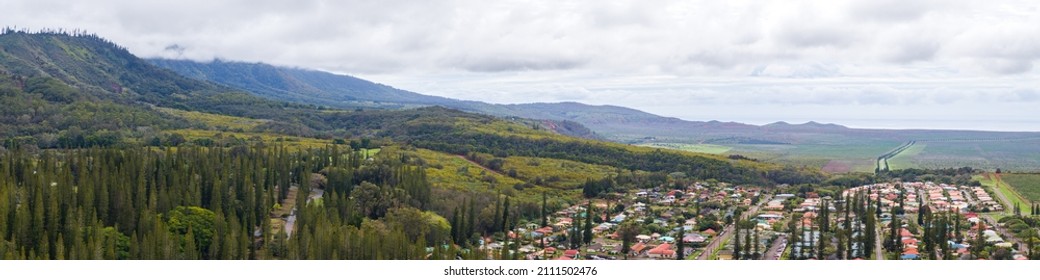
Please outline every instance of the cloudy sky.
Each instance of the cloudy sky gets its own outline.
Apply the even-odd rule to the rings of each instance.
[[[215,58],[311,68],[347,74],[426,94],[499,103],[572,101],[626,106],[657,114],[692,120],[722,120],[762,124],[776,121],[803,122],[810,120],[839,123],[855,127],[913,128],[951,128],[1040,131],[1040,9],[1038,1],[935,1],[927,0],[807,1],[539,1],[195,1],[28,1],[0,1],[0,25],[34,29],[43,28],[85,29],[121,44],[139,56],[209,60]]]

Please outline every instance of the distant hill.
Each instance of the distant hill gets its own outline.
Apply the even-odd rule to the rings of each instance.
[[[1030,143],[1019,140],[1040,138],[1040,133],[933,130],[852,129],[841,125],[812,122],[797,124],[778,122],[760,126],[734,122],[710,121],[692,121],[660,116],[630,108],[608,105],[590,105],[574,102],[514,104],[495,104],[438,97],[407,91],[349,76],[304,69],[273,66],[261,63],[215,61],[204,63],[190,61],[157,59],[150,62],[187,76],[207,80],[230,87],[238,88],[279,101],[298,102],[337,108],[405,108],[424,106],[438,106],[503,117],[545,120],[540,125],[566,135],[636,144],[665,143],[685,143],[695,145],[720,145],[731,148],[728,153],[745,155],[766,160],[825,167],[832,166],[829,170],[873,170],[876,157],[908,141],[940,142],[945,144],[918,145],[918,149],[929,149],[918,155],[912,153],[902,157],[912,162],[905,166],[956,167],[967,165],[981,167],[1014,166],[1021,170],[1040,168],[1040,164],[1019,151]],[[997,148],[993,145],[978,146],[977,141],[1012,141]]]
[[[573,102],[516,104],[493,104],[482,102],[460,100],[426,95],[399,89],[350,76],[296,68],[274,66],[261,63],[232,62],[217,60],[205,63],[185,60],[151,59],[151,63],[189,77],[206,80],[251,92],[259,96],[281,101],[296,102],[339,108],[403,108],[423,106],[440,106],[504,117],[514,117],[557,121],[568,121],[588,127],[592,131],[608,138],[622,141],[642,138],[648,135],[677,135],[683,137],[687,134],[708,135],[718,132],[725,136],[732,136],[733,131],[756,130],[756,126],[730,122],[698,122],[660,116],[625,107],[606,105],[590,105]],[[577,136],[593,136],[580,134],[571,134]],[[740,134],[752,134],[747,131]]]
[[[585,126],[604,138],[620,142],[637,143],[649,141],[676,141],[700,143],[739,144],[799,144],[835,141],[845,138],[866,138],[900,141],[913,138],[924,139],[1019,137],[1037,134],[949,131],[911,130],[850,129],[841,125],[810,122],[799,124],[780,122],[759,126],[733,122],[709,121],[692,121],[660,116],[629,108],[609,105],[590,105],[574,102],[513,104],[493,104],[431,96],[399,89],[350,76],[296,68],[274,66],[261,63],[230,62],[218,60],[204,63],[184,60],[152,59],[153,64],[170,69],[183,75],[249,91],[257,95],[283,101],[297,102],[341,108],[367,107],[392,108],[427,106],[441,106],[497,116],[572,122]]]
[[[341,108],[367,107],[378,108],[395,108],[437,105],[450,106],[461,101],[446,98],[424,95],[398,89],[349,76],[296,68],[278,67],[261,63],[228,62],[217,60],[207,63],[200,63],[184,60],[152,59],[151,63],[174,71],[182,75],[201,80],[208,80],[224,85],[248,91],[275,100],[313,104]]]
[[[199,80],[187,78],[165,69],[154,66],[138,58],[123,48],[94,35],[72,35],[52,33],[31,34],[22,32],[7,32],[0,37],[0,69],[10,75],[24,77],[52,77],[80,90],[97,97],[112,97],[112,95],[122,95],[147,101],[158,102],[173,94],[182,94],[225,91],[230,89]]]

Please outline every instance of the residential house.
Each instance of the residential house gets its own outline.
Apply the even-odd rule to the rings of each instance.
[[[671,248],[671,244],[668,243],[664,243],[648,251],[648,257],[656,259],[663,258],[675,258],[675,251]]]
[[[629,254],[629,255],[634,257],[639,256],[643,254],[647,251],[648,247],[646,243],[642,242],[638,242],[630,247]]]

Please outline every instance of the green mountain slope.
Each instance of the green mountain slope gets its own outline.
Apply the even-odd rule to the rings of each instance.
[[[402,90],[348,76],[262,64],[215,61],[207,63],[173,60],[151,60],[156,64],[186,75],[246,90],[258,95],[276,99],[340,108],[370,107],[383,108],[402,108],[422,106],[439,106],[503,117],[546,120],[543,126],[557,129],[559,133],[586,138],[607,139],[617,142],[672,147],[687,146],[697,151],[698,145],[724,148],[730,154],[743,155],[770,161],[822,167],[835,172],[860,171],[868,172],[874,169],[873,159],[907,141],[942,142],[929,146],[930,150],[911,160],[911,167],[956,167],[967,165],[983,168],[997,168],[1002,166],[1016,170],[1034,170],[1040,167],[1027,149],[1033,139],[1040,138],[1040,132],[1010,132],[917,130],[852,129],[840,125],[811,122],[800,124],[780,122],[759,126],[733,122],[707,121],[690,121],[659,116],[626,107],[589,105],[574,102],[517,104],[497,104],[441,98]],[[998,144],[979,147],[978,141]]]
[[[225,85],[249,91],[261,96],[277,100],[314,104],[340,108],[362,107],[383,108],[394,108],[433,105],[448,105],[461,102],[453,99],[422,95],[352,77],[305,69],[277,67],[260,63],[227,62],[218,60],[205,64],[182,60],[152,59],[151,63],[164,68],[170,69],[185,76],[201,80],[209,80]]]
[[[695,178],[714,178],[740,183],[762,184],[788,181],[774,174],[782,166],[709,155],[659,150],[571,137],[557,133],[562,128],[580,132],[584,127],[564,121],[547,122],[513,118],[499,118],[440,107],[427,107],[399,110],[326,110],[312,106],[273,101],[234,91],[228,87],[190,79],[146,63],[119,47],[95,36],[85,35],[5,33],[0,38],[4,52],[0,64],[6,73],[7,97],[4,119],[24,120],[5,127],[7,138],[28,135],[44,148],[65,146],[60,139],[85,139],[72,146],[153,144],[157,135],[171,129],[213,130],[209,124],[156,108],[163,107],[264,120],[251,128],[252,132],[330,139],[368,137],[461,155],[484,153],[501,157],[518,156],[551,158],[653,172],[684,172]],[[18,103],[27,96],[34,102],[47,104],[53,118],[73,119],[69,123],[58,119],[31,126],[32,114],[25,121],[22,113],[35,105]],[[819,177],[809,171],[796,176],[798,181],[820,181]],[[116,134],[106,141],[89,141],[109,134]],[[106,83],[116,85],[109,90],[103,87]],[[39,141],[54,137],[60,140]]]

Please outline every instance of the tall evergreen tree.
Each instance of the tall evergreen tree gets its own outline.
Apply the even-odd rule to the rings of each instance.
[[[983,251],[987,245],[986,240],[984,233],[986,229],[985,225],[981,220],[976,226],[976,238],[974,242],[970,248],[972,253],[976,258],[980,258]]]
[[[740,260],[742,259],[741,232],[742,230],[737,222],[734,226],[733,248],[734,256],[734,260]]]
[[[683,239],[685,235],[685,231],[684,226],[680,226],[679,231],[675,239],[677,243],[676,254],[676,259],[679,260],[684,260],[685,258],[685,243]]]
[[[547,203],[547,193],[543,192],[542,195],[541,212],[540,217],[541,215],[541,227],[545,227],[548,226],[548,222]]]
[[[477,233],[476,219],[477,215],[475,203],[475,199],[470,197],[467,209],[468,209],[468,214],[465,215],[467,226],[466,224],[467,231],[464,232],[463,238],[469,239],[473,234]]]
[[[460,235],[460,224],[459,222],[460,216],[458,207],[454,207],[453,213],[450,224],[451,226],[451,237],[454,243],[461,243]]]
[[[586,211],[584,219],[584,231],[582,235],[583,237],[583,243],[587,245],[591,244],[593,238],[593,234],[592,230],[593,226],[593,216],[592,205],[591,200],[587,204]]]
[[[838,229],[835,234],[837,239],[836,254],[837,259],[847,259],[846,252],[846,247],[845,243],[847,242],[846,234],[847,230],[845,229]]]
[[[746,251],[743,254],[744,259],[753,259],[751,251],[752,244],[751,243],[752,239],[750,234],[749,233],[744,235],[744,241],[745,245],[741,247]],[[750,231],[751,230],[745,229],[746,230]]]
[[[917,224],[919,225],[923,225],[924,223],[924,216],[928,210],[924,204],[920,202],[917,214]]]
[[[864,256],[869,256],[873,255],[875,249],[881,249],[879,248],[875,248],[875,241],[877,237],[877,233],[876,229],[877,223],[874,215],[867,214],[863,222],[865,224],[864,233],[864,252],[863,250]],[[867,212],[871,212],[872,209],[868,208]]]
[[[501,194],[498,193],[494,196],[495,200],[495,205],[493,215],[493,223],[491,227],[491,232],[499,232],[503,230],[502,223],[501,224],[503,215],[501,210],[502,206],[501,198]]]
[[[507,233],[513,229],[510,222],[510,212],[509,214],[511,208],[510,203],[510,199],[507,195],[503,204],[502,209],[501,225],[500,226],[501,231]]]
[[[879,192],[878,191],[877,196],[875,210],[875,216],[878,218],[880,218],[882,214],[883,209],[882,211],[881,193]]]
[[[1028,258],[1031,260],[1037,260],[1039,254],[1036,252],[1035,241],[1037,237],[1034,235],[1032,235],[1027,238],[1027,242]]]
[[[895,214],[895,210],[894,208],[890,210],[892,217],[890,224],[889,222],[890,227],[889,238],[885,241],[885,247],[890,251],[897,251],[901,245],[900,232],[901,227],[901,223],[899,217]]]
[[[760,259],[761,257],[761,252],[758,227],[756,226],[754,227],[753,236],[753,258],[756,259]]]

